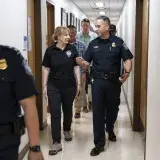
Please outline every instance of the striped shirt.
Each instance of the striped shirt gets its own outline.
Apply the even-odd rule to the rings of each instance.
[[[77,39],[85,43],[85,44],[87,48],[89,44],[93,39],[97,38],[97,34],[93,32],[90,31],[88,35],[84,34],[81,32],[80,31],[77,35]]]
[[[86,50],[86,46],[85,43],[81,42],[83,41],[76,40],[76,42],[74,43],[70,43],[75,46],[78,52],[79,56],[83,58],[84,54]],[[81,67],[80,69],[81,71],[81,75],[83,71]]]

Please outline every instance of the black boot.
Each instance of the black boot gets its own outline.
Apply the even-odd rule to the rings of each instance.
[[[116,136],[113,130],[112,132],[108,132],[108,140],[114,142],[116,142],[117,138],[116,140]]]
[[[91,150],[90,155],[92,156],[96,156],[100,154],[100,153],[104,151],[104,147],[98,148],[95,147]]]

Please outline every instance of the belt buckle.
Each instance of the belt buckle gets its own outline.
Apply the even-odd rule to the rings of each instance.
[[[108,75],[106,74],[104,74],[104,79],[107,80],[108,79]]]

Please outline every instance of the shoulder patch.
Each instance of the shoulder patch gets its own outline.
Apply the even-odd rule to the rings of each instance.
[[[34,75],[32,73],[32,71],[29,65],[28,64],[27,60],[25,59],[23,59],[22,64],[23,68],[24,67],[26,74],[30,75]]]

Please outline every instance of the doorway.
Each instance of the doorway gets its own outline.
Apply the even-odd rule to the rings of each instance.
[[[46,2],[46,26],[47,24],[46,29],[47,29],[46,32],[46,46],[47,48],[51,46],[53,44],[53,40],[52,36],[54,32],[55,26],[55,9],[54,5],[50,4],[52,3]],[[47,112],[50,113],[49,106],[47,106]],[[46,104],[48,104],[47,102]]]
[[[39,118],[40,130],[44,129],[43,124],[43,112],[42,93],[42,68],[40,67],[42,62],[42,51],[41,26],[41,1],[39,0],[27,0],[27,23],[28,33],[27,31],[28,37],[28,62],[30,67],[31,67],[35,80],[36,86],[38,90],[39,94],[39,96],[37,96],[36,101],[38,113]]]

